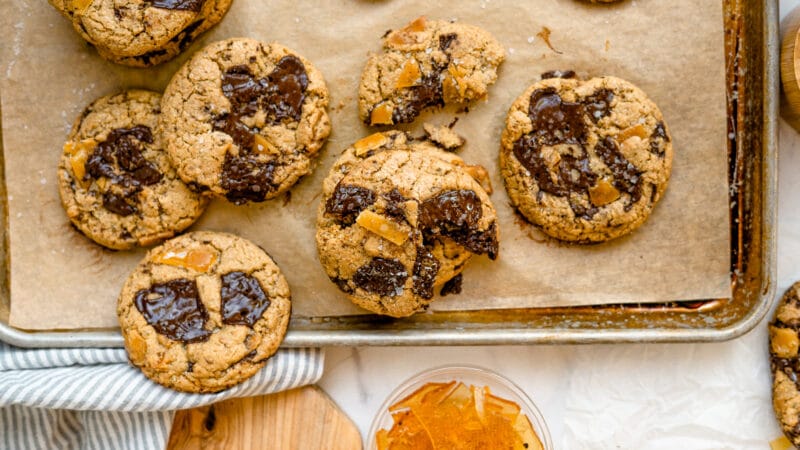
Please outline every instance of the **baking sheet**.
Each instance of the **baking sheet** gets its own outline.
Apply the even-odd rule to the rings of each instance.
[[[495,263],[476,257],[465,272],[464,293],[437,301],[433,309],[468,309],[616,303],[730,297],[729,244],[726,167],[722,5],[714,0],[628,1],[616,6],[595,6],[572,0],[539,0],[520,5],[509,2],[440,2],[436,7],[422,2],[272,2],[268,7],[256,1],[237,0],[221,25],[203,38],[204,42],[240,35],[281,42],[311,59],[325,75],[331,89],[333,133],[316,170],[293,190],[291,200],[239,208],[216,200],[195,228],[234,231],[263,245],[282,266],[293,289],[294,313],[301,316],[340,315],[359,313],[326,279],[316,260],[312,231],[320,182],[336,155],[347,145],[370,131],[359,124],[355,110],[355,91],[367,52],[379,50],[379,35],[420,15],[479,24],[493,33],[507,49],[507,59],[487,103],[481,102],[461,117],[455,129],[469,139],[462,157],[485,165],[492,174],[501,226],[501,256]],[[59,205],[54,172],[65,135],[80,110],[97,96],[136,86],[160,90],[187,56],[155,69],[128,69],[103,61],[74,34],[68,23],[44,2],[30,0],[4,5],[3,26],[2,67],[5,75],[0,86],[9,210],[11,325],[31,329],[115,327],[114,302],[121,282],[143,254],[103,251],[71,229]],[[497,146],[506,110],[516,96],[543,71],[555,68],[572,68],[585,75],[613,74],[630,80],[645,90],[660,106],[673,134],[675,157],[672,181],[665,197],[648,222],[632,235],[607,244],[584,247],[564,245],[545,239],[529,226],[516,223],[496,169]],[[537,35],[549,28],[552,49]],[[431,120],[446,124],[452,118],[439,115]],[[191,46],[187,53],[200,49],[202,42]]]

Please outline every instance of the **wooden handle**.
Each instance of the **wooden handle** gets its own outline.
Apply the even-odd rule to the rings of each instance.
[[[245,450],[249,449],[270,450],[299,449],[362,450],[361,436],[356,426],[333,402],[323,391],[315,386],[308,386],[302,388],[266,396],[228,400],[209,406],[177,412],[168,444],[168,450],[219,450],[230,449]]]
[[[781,102],[781,116],[800,132],[800,7],[796,7],[793,11],[786,16],[781,24],[782,43],[781,48],[781,75],[783,91]]]

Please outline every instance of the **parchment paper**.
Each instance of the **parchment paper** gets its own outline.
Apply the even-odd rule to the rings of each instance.
[[[722,8],[720,0],[627,0],[612,6],[596,6],[576,0],[482,1],[280,1],[236,0],[223,22],[171,63],[149,69],[128,69],[103,60],[74,33],[70,24],[43,0],[16,0],[2,5],[2,119],[9,215],[11,325],[28,329],[116,327],[115,300],[124,279],[145,252],[112,252],[103,250],[71,228],[61,207],[56,186],[56,168],[65,136],[81,110],[96,97],[128,88],[163,89],[173,72],[195,51],[210,42],[236,35],[283,43],[308,58],[324,73],[330,89],[333,133],[313,175],[305,177],[286,199],[241,208],[216,200],[193,229],[225,230],[245,236],[266,248],[283,269],[293,290],[293,313],[304,316],[361,314],[327,279],[316,258],[314,224],[321,180],[337,155],[352,142],[371,132],[358,121],[356,110],[357,83],[368,52],[380,50],[380,35],[421,15],[476,24],[490,30],[507,49],[507,57],[489,97],[458,116],[456,130],[468,139],[462,155],[467,161],[484,165],[492,176],[501,230],[501,249],[498,261],[475,257],[464,273],[463,293],[436,301],[432,309],[470,309],[661,301],[729,297],[729,235],[726,172],[726,120]],[[578,246],[556,243],[514,217],[495,163],[505,114],[513,100],[545,70],[573,69],[583,76],[612,74],[635,82],[660,106],[672,132],[675,154],[672,178],[667,193],[648,221],[634,234],[602,245]],[[452,113],[426,114],[429,122],[450,123]],[[547,28],[552,49],[542,37]]]

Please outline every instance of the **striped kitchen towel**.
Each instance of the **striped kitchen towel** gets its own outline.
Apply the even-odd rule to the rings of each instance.
[[[148,380],[140,371],[129,364],[125,349],[19,349],[0,342],[0,450],[31,449],[103,449],[162,449],[166,447],[174,411],[208,404],[229,398],[262,395],[314,383],[322,376],[325,354],[319,349],[282,349],[270,359],[264,369],[242,384],[216,394],[186,394],[170,390]]]

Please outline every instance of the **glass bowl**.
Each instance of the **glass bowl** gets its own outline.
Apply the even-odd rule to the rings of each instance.
[[[475,366],[443,366],[424,371],[410,378],[398,386],[384,401],[370,426],[367,450],[377,450],[376,435],[381,428],[390,429],[394,423],[388,407],[408,396],[425,384],[431,382],[441,382],[460,381],[467,385],[488,386],[494,395],[513,401],[519,405],[522,413],[526,415],[530,421],[545,450],[553,450],[553,446],[549,431],[541,413],[534,403],[519,387],[509,380],[490,370]]]

